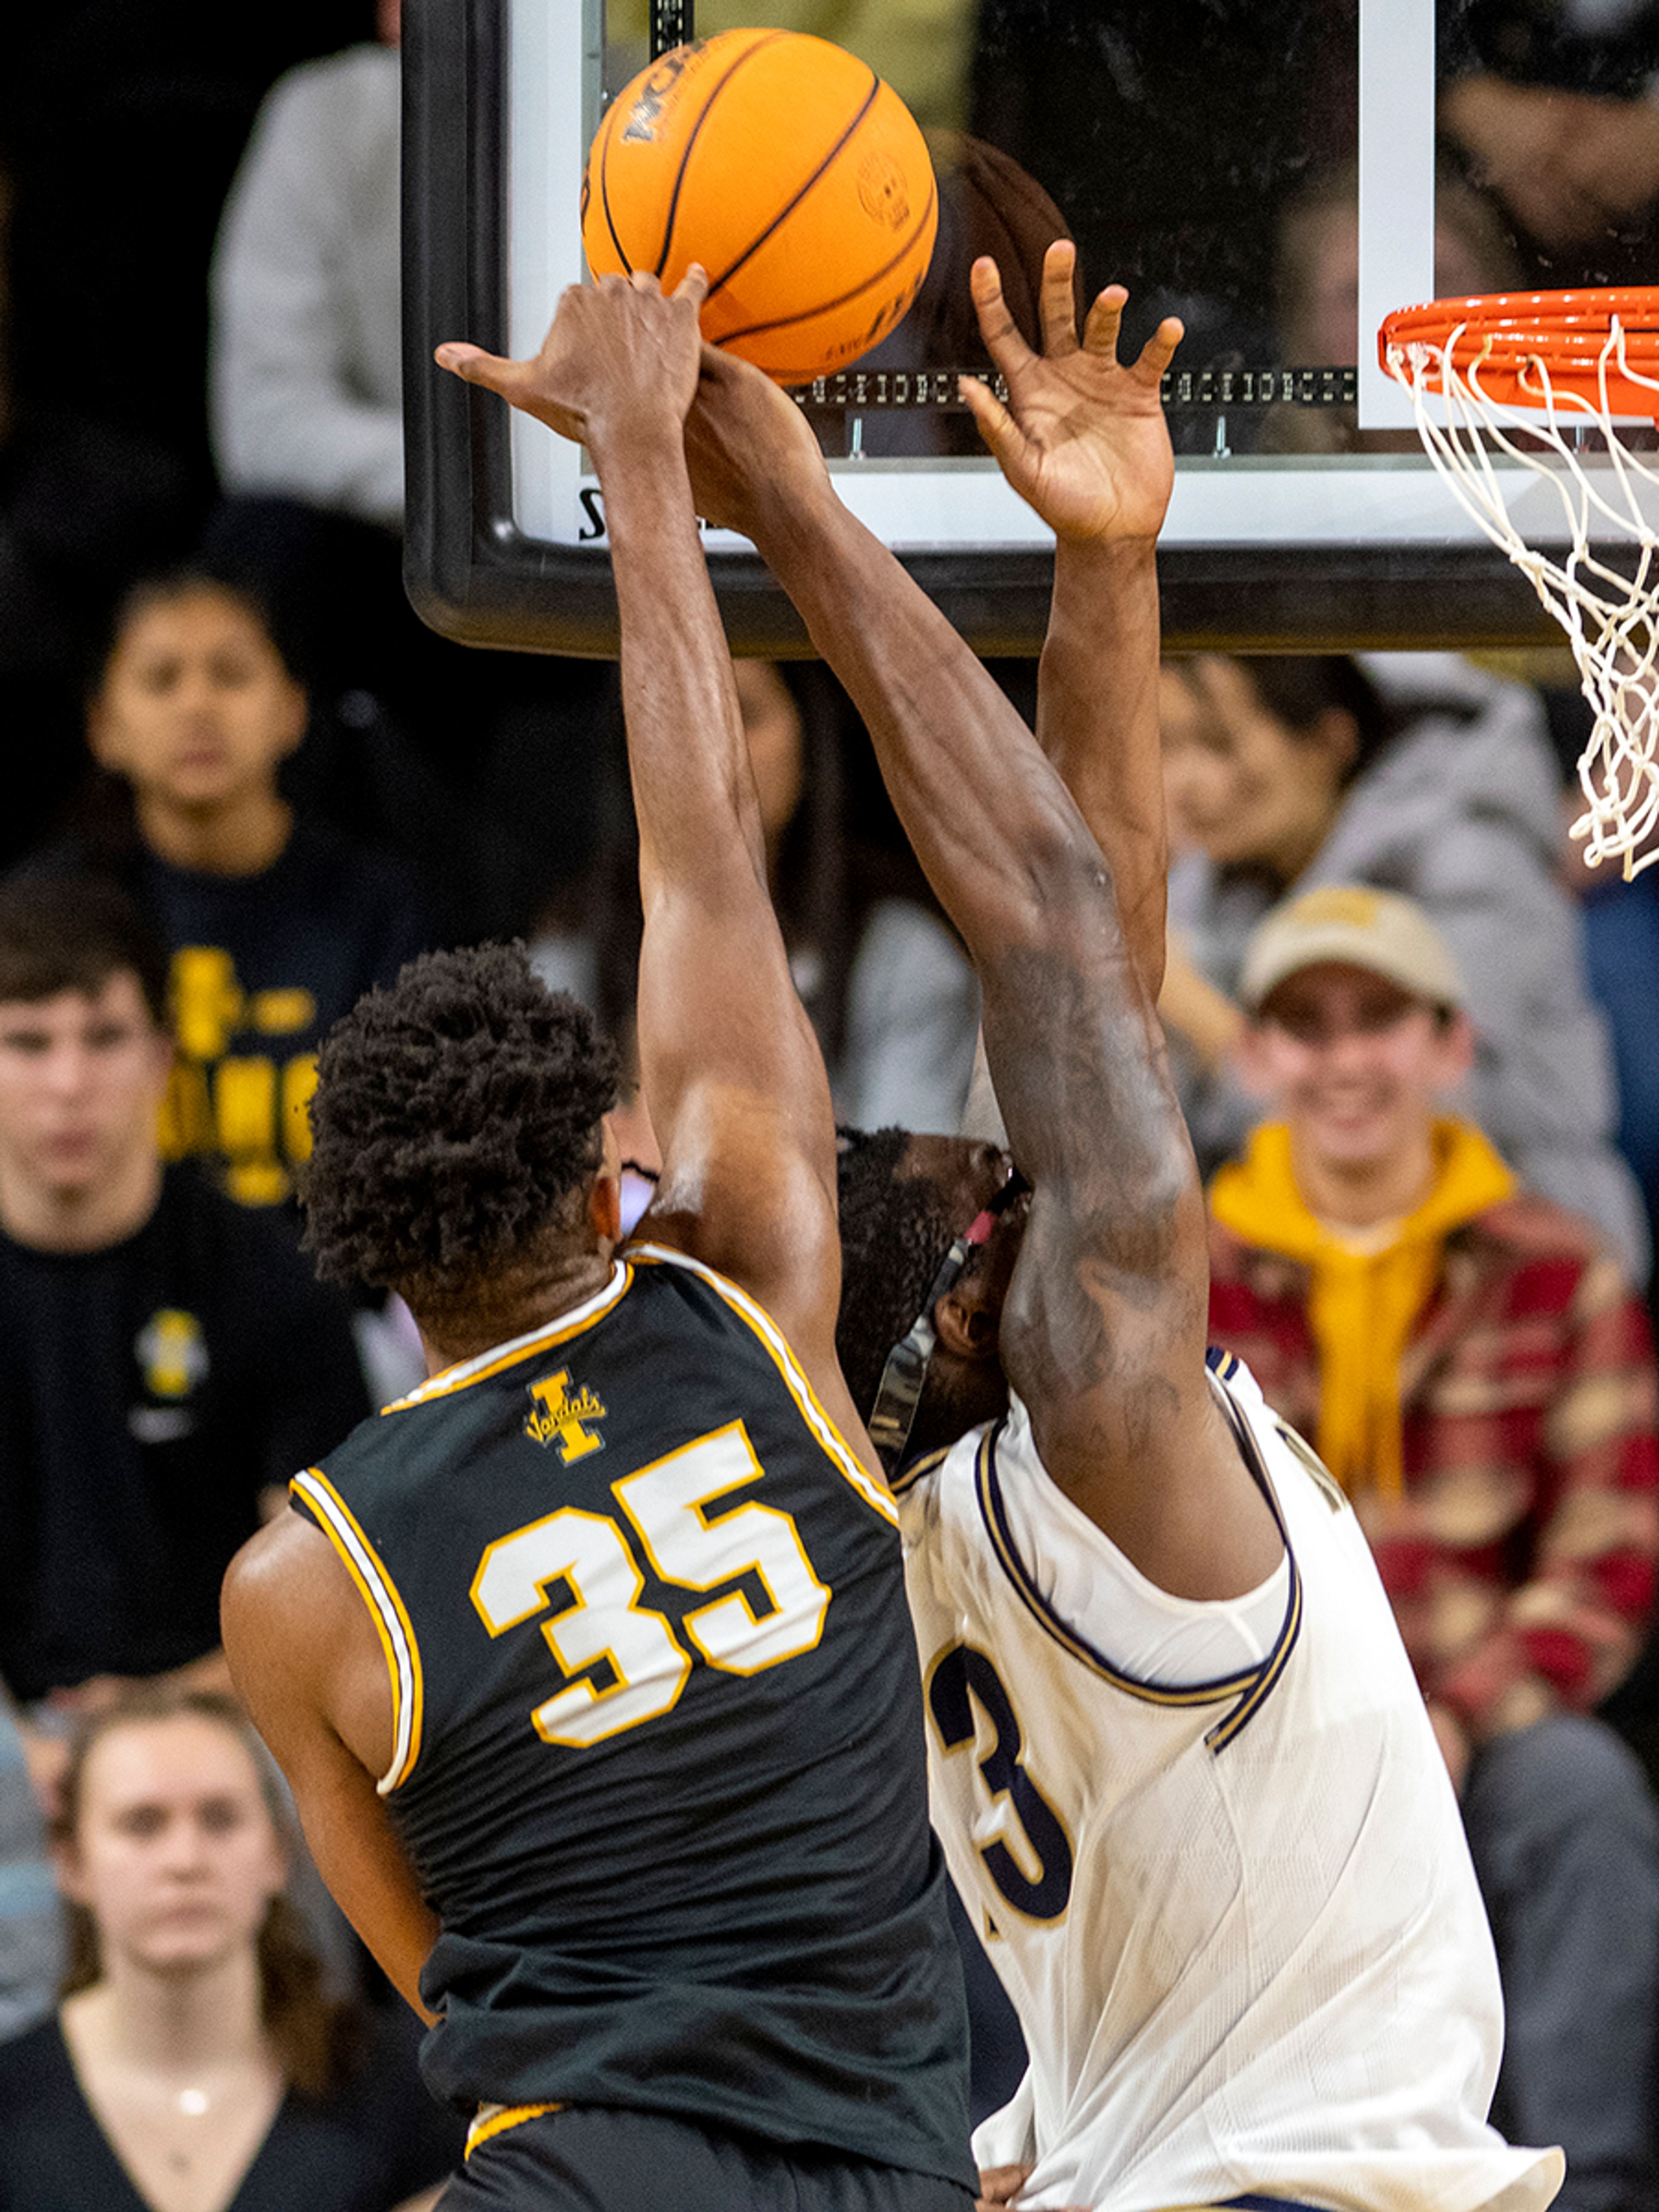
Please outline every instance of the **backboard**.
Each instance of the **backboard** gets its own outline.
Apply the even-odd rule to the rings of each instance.
[[[1048,536],[1004,483],[954,397],[954,371],[987,367],[965,310],[965,270],[975,250],[996,250],[1017,307],[1058,223],[1076,235],[1087,290],[1117,277],[1130,286],[1129,343],[1173,309],[1189,331],[1165,388],[1178,474],[1161,557],[1166,638],[1176,650],[1547,643],[1558,637],[1528,585],[1452,503],[1419,450],[1407,398],[1377,368],[1374,332],[1389,308],[1448,292],[1626,280],[1656,258],[1644,206],[1608,219],[1550,199],[1547,139],[1636,100],[1659,60],[1651,7],[1629,0],[1613,28],[1581,38],[1547,0],[855,0],[831,9],[811,0],[699,0],[697,31],[760,21],[836,34],[896,85],[929,130],[942,189],[941,240],[927,289],[903,326],[842,379],[801,393],[844,497],[983,653],[1035,651],[1047,616]],[[664,1],[405,0],[404,283],[409,589],[429,623],[466,641],[582,654],[616,650],[601,494],[585,454],[433,368],[433,345],[457,336],[519,355],[536,349],[562,287],[582,277],[578,198],[585,149],[609,97],[683,27],[688,9]],[[744,540],[710,532],[710,566],[735,649],[779,654],[805,649],[799,622]],[[1548,538],[1550,489],[1517,474],[1514,511],[1522,530]]]

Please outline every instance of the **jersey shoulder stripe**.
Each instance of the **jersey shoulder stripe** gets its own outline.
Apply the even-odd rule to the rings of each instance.
[[[481,2105],[469,2127],[464,2143],[463,2160],[469,2160],[475,2150],[500,2134],[527,2122],[568,2108],[562,2101],[555,2100],[509,2106],[495,2104]]]
[[[890,1479],[890,1487],[896,1496],[902,1496],[925,1476],[940,1468],[952,1448],[947,1445],[935,1449],[900,1469]]]
[[[1241,1439],[1252,1474],[1259,1483],[1279,1525],[1289,1563],[1289,1589],[1285,1616],[1272,1649],[1260,1662],[1236,1673],[1195,1684],[1174,1686],[1147,1680],[1115,1665],[1062,1616],[1041,1589],[1022,1559],[1012,1531],[996,1467],[996,1443],[1006,1424],[1006,1416],[983,1437],[977,1455],[975,1482],[980,1513],[994,1554],[1021,1602],[1046,1633],[1072,1656],[1118,1689],[1145,1702],[1168,1707],[1191,1707],[1237,1699],[1231,1711],[1206,1733],[1206,1743],[1216,1753],[1233,1741],[1278,1681],[1298,1636],[1303,1615],[1300,1571],[1279,1505],[1253,1448]]]
[[[1273,1513],[1290,1564],[1290,1588],[1285,1626],[1261,1667],[1256,1682],[1232,1713],[1205,1739],[1213,1752],[1219,1752],[1240,1733],[1281,1678],[1299,1637],[1304,1609],[1303,1583],[1291,1540],[1254,1431],[1225,1383],[1231,1378],[1212,1369],[1219,1386],[1217,1392],[1246,1464]],[[1242,1371],[1236,1359],[1231,1363],[1231,1372]]]
[[[382,1409],[382,1417],[450,1395],[495,1375],[520,1360],[568,1340],[592,1326],[621,1298],[631,1280],[631,1271],[620,1260],[614,1264],[610,1279],[599,1292],[553,1323],[492,1347],[480,1355],[446,1369]]]
[[[1220,1346],[1212,1345],[1206,1348],[1206,1364],[1211,1374],[1223,1382],[1230,1382],[1243,1370],[1238,1358]]]
[[[392,1762],[376,1788],[383,1796],[399,1787],[414,1770],[421,1748],[424,1698],[422,1673],[417,1641],[405,1607],[383,1564],[343,1500],[319,1469],[311,1468],[294,1477],[290,1492],[329,1539],[361,1594],[377,1629],[388,1668],[393,1706],[394,1741]]]
[[[867,1471],[821,1404],[781,1332],[764,1310],[739,1286],[708,1266],[672,1248],[644,1243],[629,1247],[629,1258],[635,1265],[664,1266],[689,1272],[708,1286],[750,1328],[774,1362],[809,1430],[844,1479],[873,1510],[895,1528],[899,1521],[896,1508],[889,1490]]]

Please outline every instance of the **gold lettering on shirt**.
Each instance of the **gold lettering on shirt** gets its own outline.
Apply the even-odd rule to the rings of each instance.
[[[556,1446],[565,1465],[602,1448],[605,1440],[589,1425],[605,1419],[607,1409],[586,1385],[572,1394],[568,1370],[564,1370],[527,1386],[533,1408],[526,1423],[526,1434],[542,1446]]]

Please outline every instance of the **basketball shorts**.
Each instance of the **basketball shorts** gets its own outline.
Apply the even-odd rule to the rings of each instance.
[[[587,2106],[553,2112],[517,2123],[477,2142],[440,2200],[438,2212],[973,2212],[973,2192],[947,2180],[824,2149],[771,2145],[761,2139],[661,2114]]]

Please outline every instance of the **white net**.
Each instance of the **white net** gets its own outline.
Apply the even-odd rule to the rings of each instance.
[[[1614,315],[1595,370],[1596,398],[1552,382],[1546,362],[1534,354],[1520,370],[1519,383],[1532,404],[1523,408],[1495,400],[1480,386],[1480,368],[1491,343],[1462,368],[1454,356],[1469,326],[1457,324],[1443,344],[1416,338],[1387,347],[1389,370],[1411,389],[1419,434],[1438,472],[1478,526],[1528,576],[1540,600],[1566,633],[1595,720],[1577,768],[1586,809],[1571,827],[1589,866],[1618,860],[1627,880],[1659,859],[1659,843],[1644,851],[1659,817],[1659,539],[1642,510],[1641,489],[1659,512],[1659,455],[1644,459],[1620,441],[1608,403],[1609,376],[1654,392],[1659,417],[1659,380],[1638,370],[1627,359],[1626,332]],[[1522,465],[1553,487],[1560,502],[1568,550],[1559,562],[1527,543],[1507,514],[1498,457]],[[1634,567],[1628,576],[1596,556],[1591,538],[1634,548]],[[1602,431],[1606,452],[1580,450],[1579,437],[1589,428]]]

